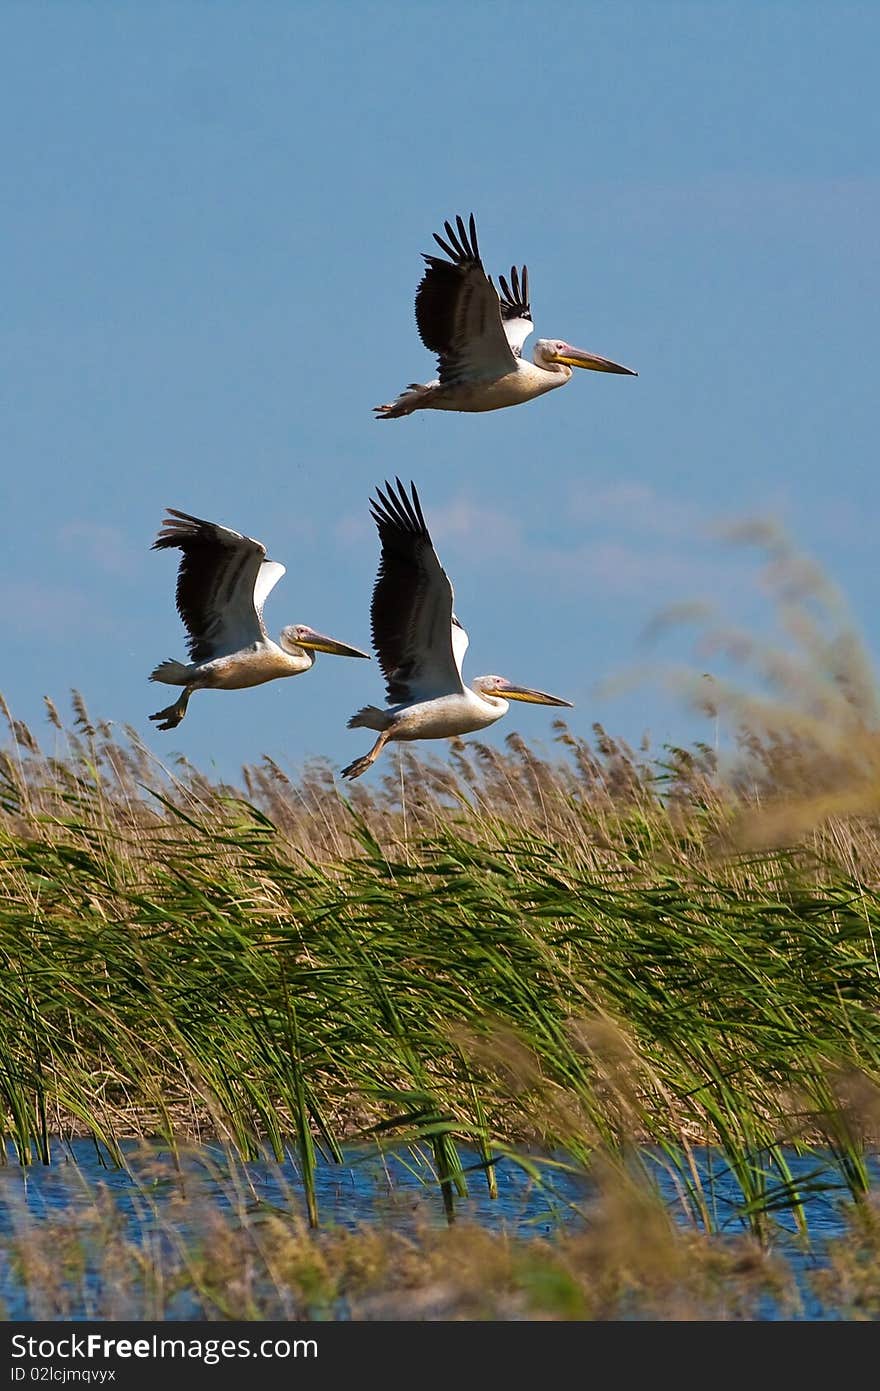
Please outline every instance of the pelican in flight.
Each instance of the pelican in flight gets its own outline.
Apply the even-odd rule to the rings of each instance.
[[[449,260],[423,252],[427,267],[416,293],[415,312],[419,334],[426,348],[438,355],[438,378],[426,384],[413,383],[392,402],[374,407],[378,419],[395,419],[421,409],[482,412],[522,403],[568,383],[574,367],[623,375],[639,375],[631,369],[575,347],[563,340],[538,339],[531,363],[522,358],[523,343],[533,331],[527,266],[511,268],[509,281],[499,276],[501,295],[483,269],[473,214],[467,229],[460,215],[456,218],[457,230],[445,221],[446,240],[434,232],[434,238]]]
[[[478,676],[469,688],[462,683],[461,664],[470,640],[453,611],[453,589],[433,547],[414,483],[409,496],[398,478],[396,492],[389,482],[370,504],[381,542],[381,556],[371,604],[372,642],[386,681],[388,708],[365,706],[350,719],[347,727],[380,731],[371,751],[344,767],[342,776],[353,779],[363,774],[375,761],[388,742],[453,737],[489,727],[507,712],[510,700],[572,708],[569,701],[526,687],[515,685],[499,675]]]
[[[268,635],[262,616],[264,601],[285,572],[285,565],[267,559],[263,543],[222,526],[170,508],[152,549],[180,548],[181,553],[176,590],[176,606],[188,633],[189,664],[170,659],[157,665],[149,680],[184,687],[178,701],[148,717],[163,730],[173,729],[183,720],[191,694],[198,689],[234,690],[260,685],[272,679],[300,674],[313,667],[316,652],[369,659],[369,654],[325,636],[302,624],[283,627],[277,645]]]

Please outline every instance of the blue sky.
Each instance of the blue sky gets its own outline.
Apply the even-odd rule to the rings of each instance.
[[[572,698],[571,728],[586,735],[594,719],[631,741],[707,738],[706,725],[650,676],[623,689],[613,679],[637,663],[688,659],[692,634],[674,629],[648,651],[641,634],[659,607],[699,597],[732,619],[761,626],[767,604],[753,557],[719,543],[716,523],[745,515],[774,518],[841,586],[872,653],[878,649],[876,527],[880,496],[875,445],[880,135],[876,83],[880,6],[795,3],[444,3],[7,3],[0,7],[0,122],[5,190],[0,385],[6,530],[0,565],[1,689],[16,715],[43,729],[42,695],[66,708],[69,688],[81,689],[93,714],[133,725],[162,759],[178,753],[226,777],[267,751],[292,772],[316,754],[341,764],[367,748],[366,732],[345,730],[348,714],[383,695],[378,666],[323,657],[308,676],[241,693],[197,693],[182,726],[163,736],[146,719],[167,697],[146,679],[155,662],[185,652],[173,601],[176,555],[149,550],[168,504],[257,535],[288,569],[265,608],[270,632],[299,621],[366,647],[377,547],[367,497],[385,477],[414,478],[471,639],[465,676],[492,671]],[[434,369],[414,330],[412,299],[432,233],[447,216],[474,211],[488,270],[529,263],[536,336],[559,336],[639,369],[638,380],[580,373],[562,392],[482,417],[426,412],[396,422],[374,422],[370,408]],[[549,740],[552,712],[517,706],[491,736]]]

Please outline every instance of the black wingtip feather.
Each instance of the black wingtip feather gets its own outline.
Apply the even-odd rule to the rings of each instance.
[[[522,317],[532,320],[528,289],[528,273],[527,268],[524,264],[520,273],[515,265],[510,268],[510,282],[502,275],[498,277],[502,293],[502,316],[507,319],[514,317]]]
[[[168,506],[159,531],[150,549],[160,549],[176,547],[196,536],[200,529],[210,524],[200,518]]]
[[[451,260],[452,262],[457,264],[458,258],[455,252],[449,244],[437,233],[432,233],[433,237],[438,245]],[[426,254],[426,259],[430,261],[436,259]]]
[[[371,514],[381,536],[383,528],[389,527],[430,540],[415,484],[411,482],[409,496],[401,478],[395,477],[396,488],[386,479],[384,487],[377,485],[375,498],[370,499]]]
[[[474,215],[471,212],[467,228],[461,215],[456,215],[456,227],[448,220],[444,221],[445,238],[436,232],[432,234],[434,240],[455,265],[474,263],[482,268]],[[431,257],[426,253],[421,253],[430,264]]]

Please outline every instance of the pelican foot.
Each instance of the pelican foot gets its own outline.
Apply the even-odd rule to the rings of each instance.
[[[373,410],[377,419],[395,419],[409,414],[423,406],[425,400],[433,395],[433,388],[417,383],[412,383],[406,389],[395,401],[375,406]]]
[[[178,726],[182,721],[185,711],[181,711],[176,704],[150,715],[149,719],[158,723],[159,730],[169,730]]]
[[[365,773],[375,760],[369,755],[365,755],[353,761],[341,770],[341,776],[349,779],[353,779],[358,777]]]

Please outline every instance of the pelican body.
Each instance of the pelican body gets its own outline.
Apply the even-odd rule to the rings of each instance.
[[[313,667],[317,652],[368,659],[368,654],[323,635],[304,625],[288,625],[281,630],[277,644],[269,637],[262,616],[266,598],[285,572],[285,565],[269,560],[263,543],[225,527],[170,508],[152,549],[180,548],[181,554],[176,591],[177,608],[188,633],[189,664],[170,659],[159,664],[152,672],[149,680],[184,687],[178,701],[148,717],[164,731],[178,726],[184,717],[191,694],[200,689],[238,690],[302,673]]]
[[[499,675],[478,676],[469,687],[462,682],[461,665],[469,642],[467,633],[453,612],[453,589],[433,547],[414,483],[409,496],[398,478],[396,490],[387,482],[370,505],[381,541],[381,556],[371,604],[372,642],[386,681],[388,707],[365,706],[348,720],[348,728],[365,727],[379,732],[371,751],[344,767],[341,775],[353,780],[369,769],[388,742],[449,738],[489,728],[507,712],[511,700],[571,708],[569,701],[526,687],[515,685]]]
[[[560,340],[538,339],[531,363],[521,357],[524,342],[533,331],[527,266],[511,268],[510,282],[500,275],[500,295],[482,266],[474,218],[471,214],[468,229],[460,216],[456,218],[457,230],[445,221],[446,240],[434,233],[434,239],[450,260],[423,253],[427,268],[416,292],[415,309],[418,330],[425,347],[438,354],[438,379],[425,384],[413,383],[392,402],[373,408],[379,419],[395,419],[421,409],[481,412],[504,408],[536,398],[569,382],[573,367],[616,374],[637,375],[633,370]]]

